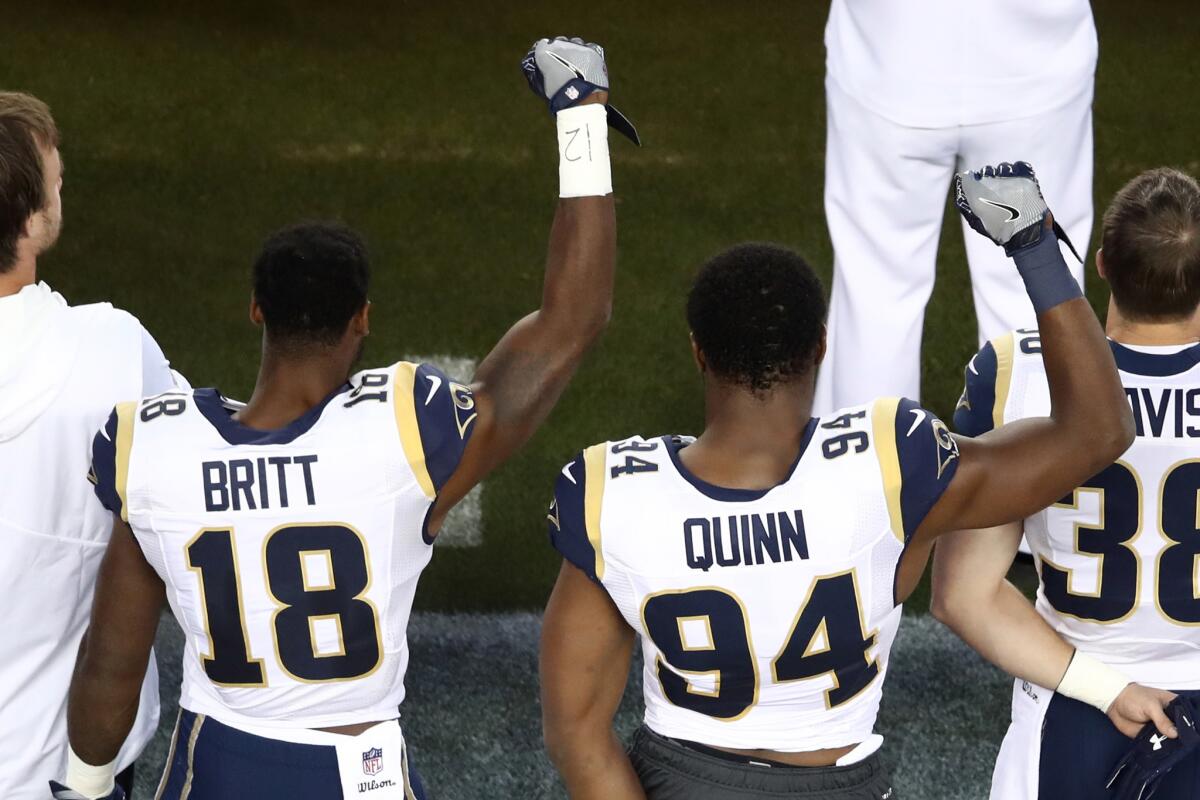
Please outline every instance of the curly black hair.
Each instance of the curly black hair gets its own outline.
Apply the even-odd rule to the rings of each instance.
[[[306,222],[279,230],[266,240],[253,268],[254,295],[261,309],[268,338],[273,344],[282,346],[333,345],[343,336],[352,317],[361,310],[367,301],[370,273],[367,251],[363,240],[351,229],[338,223]]]
[[[799,376],[812,369],[821,338],[827,308],[822,284],[805,260],[798,253],[777,245],[765,243],[743,243],[718,254],[701,267],[687,298],[687,319],[696,342],[710,368],[718,378],[757,393],[767,392],[776,384]]]

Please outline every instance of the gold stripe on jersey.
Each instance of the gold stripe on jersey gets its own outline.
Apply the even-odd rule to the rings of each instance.
[[[160,800],[171,775],[174,763],[174,759],[179,737],[179,726],[183,709],[180,707],[177,711],[177,718],[172,737],[169,751],[166,758],[164,771],[162,776],[153,800]]]
[[[882,476],[891,529],[898,540],[903,543],[905,538],[901,501],[902,477],[899,462],[895,430],[895,420],[900,398],[880,398],[874,402],[871,419],[876,452]]]
[[[129,516],[129,506],[127,494],[128,475],[133,436],[134,415],[136,410],[137,402],[126,402],[116,405],[117,425],[115,443],[115,487],[122,504],[121,516],[124,521],[128,522]]]
[[[412,788],[406,741],[402,747],[402,758],[401,762],[402,770],[402,779],[404,795],[405,800],[417,800],[414,790]]]
[[[396,395],[394,399],[394,407],[397,425],[404,453],[420,487],[428,499],[432,501],[436,498],[436,490],[427,469],[422,441],[415,408],[413,404],[416,364],[409,362],[400,362],[396,367],[394,383]]]
[[[992,409],[993,428],[1000,428],[1004,423],[1004,413],[1010,390],[1013,366],[1014,348],[1014,333],[1008,333],[991,341],[996,357],[996,374],[993,411]]]
[[[585,472],[585,497],[584,501],[585,525],[588,539],[594,551],[595,561],[595,575],[598,581],[603,579],[604,569],[600,524],[602,503],[606,474],[606,445],[598,444],[584,450]]]
[[[190,794],[194,772],[194,751],[196,742],[201,729],[207,718],[205,715],[197,714],[194,721],[194,725],[188,740],[188,745],[187,768],[185,781],[180,794],[180,800],[187,800]]]

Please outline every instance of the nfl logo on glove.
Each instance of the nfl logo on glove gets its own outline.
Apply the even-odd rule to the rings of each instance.
[[[364,752],[362,758],[362,765],[363,773],[368,776],[373,776],[379,773],[383,769],[382,758],[382,748],[373,748]]]

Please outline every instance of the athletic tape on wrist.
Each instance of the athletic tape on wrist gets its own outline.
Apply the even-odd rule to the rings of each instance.
[[[612,193],[611,167],[608,144],[608,128],[606,107],[601,104],[590,104],[564,109],[556,114],[558,137],[560,190],[561,198],[608,195]]]
[[[112,792],[115,784],[115,759],[107,764],[97,766],[86,763],[69,746],[68,755],[67,773],[63,784],[88,798],[101,798]]]
[[[1012,256],[1023,280],[1036,313],[1040,314],[1064,302],[1083,296],[1082,290],[1071,273],[1063,257],[1056,237],[1046,232],[1037,243],[1018,250]]]
[[[1080,701],[1097,708],[1105,713],[1120,694],[1131,682],[1127,676],[1086,654],[1076,651],[1056,690],[1060,694]]]

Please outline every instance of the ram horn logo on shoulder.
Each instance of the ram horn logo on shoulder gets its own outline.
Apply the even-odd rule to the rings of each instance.
[[[953,461],[959,457],[959,450],[957,442],[945,424],[940,420],[935,419],[932,425],[933,434],[937,443],[937,452],[938,462],[937,479],[941,478],[946,467]]]

